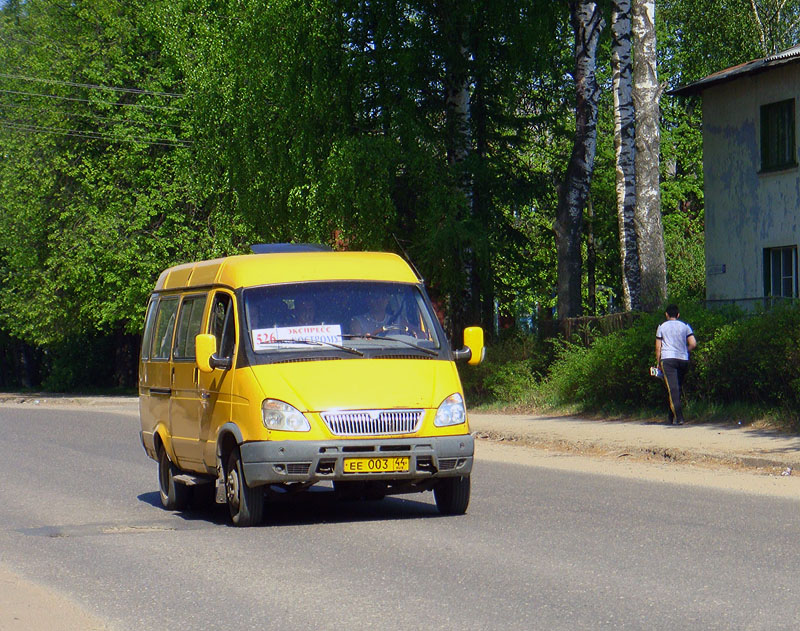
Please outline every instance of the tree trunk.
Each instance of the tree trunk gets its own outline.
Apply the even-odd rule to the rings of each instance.
[[[641,306],[646,311],[653,311],[660,307],[666,298],[666,267],[660,204],[659,157],[660,144],[659,121],[660,110],[659,105],[661,89],[658,83],[656,64],[656,40],[654,20],[655,11],[654,0],[633,0],[633,26],[634,52],[633,75],[634,81],[633,98],[635,107],[636,135],[636,152],[635,159],[636,181],[635,225],[639,254],[642,287],[641,294]]]
[[[476,259],[477,269],[476,279],[480,279],[480,286],[474,288],[480,300],[480,323],[486,332],[494,330],[495,302],[493,279],[490,267],[490,256],[489,233],[491,229],[491,207],[492,199],[491,182],[487,177],[488,170],[487,165],[489,150],[489,131],[488,127],[489,113],[486,100],[486,65],[481,57],[484,53],[481,47],[482,39],[478,34],[482,32],[481,12],[478,22],[472,30],[472,37],[469,48],[474,62],[472,102],[470,114],[473,137],[474,154],[472,176],[472,208],[475,221],[483,232],[483,238],[477,245]]]
[[[591,195],[587,200],[586,209],[587,220],[586,223],[586,242],[587,258],[586,262],[587,272],[587,292],[589,315],[593,316],[597,316],[596,267],[596,245],[594,233],[594,213]]]
[[[559,203],[554,228],[556,235],[558,259],[558,288],[557,307],[559,319],[581,315],[581,277],[582,273],[581,244],[583,211],[589,193],[596,149],[596,130],[599,89],[596,79],[596,54],[599,37],[604,24],[601,11],[596,2],[587,0],[571,0],[569,6],[575,38],[576,130],[572,153],[564,181],[559,188]]]
[[[469,14],[470,4],[461,0],[452,1],[438,0],[436,9],[440,30],[446,40],[445,71],[444,84],[445,90],[446,138],[447,160],[459,179],[459,186],[464,196],[468,222],[475,218],[473,189],[473,179],[467,162],[472,150],[470,96],[470,68],[468,47],[469,35]],[[456,297],[450,316],[452,323],[452,335],[457,338],[463,326],[480,323],[480,276],[475,248],[471,243],[460,245],[460,255],[463,268],[461,295]]]
[[[614,0],[612,10],[612,63],[615,133],[617,209],[624,309],[628,311],[637,311],[641,309],[640,293],[641,289],[640,267],[635,228],[636,179],[635,174],[635,115],[632,92],[631,41],[631,0]]]

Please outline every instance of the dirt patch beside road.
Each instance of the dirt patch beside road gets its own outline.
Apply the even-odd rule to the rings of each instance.
[[[737,425],[715,424],[672,426],[645,421],[591,420],[574,417],[551,417],[547,416],[476,414],[470,414],[471,427],[478,438],[558,453],[653,463],[688,465],[710,468],[744,469],[769,475],[796,471],[800,475],[800,437],[772,430],[747,428]]]
[[[714,467],[683,463],[679,467],[673,463],[601,456],[590,456],[535,449],[506,442],[495,442],[486,440],[476,443],[475,475],[480,476],[481,461],[492,461],[596,475],[605,475],[696,487],[711,488],[728,492],[744,493],[800,500],[800,475],[784,476],[774,473],[749,469],[736,469],[722,466]]]
[[[63,407],[95,409],[101,409],[116,413],[138,413],[138,398],[134,396],[88,396],[46,393],[19,394],[11,393],[0,393],[0,409],[4,406],[43,407],[47,408],[58,407]]]
[[[760,456],[744,456],[736,454],[706,453],[694,450],[684,450],[676,447],[642,446],[629,445],[622,447],[595,442],[560,438],[544,438],[533,436],[522,436],[490,431],[475,432],[476,438],[496,444],[531,448],[564,455],[581,456],[600,458],[625,459],[629,462],[639,462],[655,464],[678,464],[709,468],[742,469],[768,475],[781,473],[787,469],[785,464]]]
[[[100,619],[58,593],[25,579],[0,565],[0,631],[104,631],[108,628]]]

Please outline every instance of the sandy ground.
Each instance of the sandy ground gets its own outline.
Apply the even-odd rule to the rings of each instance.
[[[105,631],[107,628],[103,622],[60,594],[24,579],[4,566],[0,566],[0,631]]]
[[[566,417],[522,415],[473,414],[469,415],[472,432],[480,439],[532,447],[552,453],[576,454],[602,457],[610,461],[621,459],[670,464],[679,464],[746,469],[766,474],[779,473],[790,467],[800,475],[800,436],[784,434],[771,429],[746,427],[736,424],[690,424],[678,427],[650,421],[601,420]]]
[[[476,474],[480,475],[481,461],[490,461],[712,488],[728,491],[772,496],[800,500],[800,438],[765,429],[742,428],[736,425],[694,425],[670,427],[656,423],[523,415],[473,414],[469,415],[471,428],[476,437]],[[62,595],[15,574],[11,569],[0,565],[0,631],[99,631],[107,628],[102,621]],[[50,395],[0,395],[0,406],[83,407],[118,414],[138,416],[138,403],[135,397],[61,397]]]
[[[486,441],[478,441],[476,449],[476,475],[480,475],[480,461],[493,461],[592,474],[606,475],[730,491],[800,500],[800,475],[783,476],[779,473],[766,473],[755,470],[712,466],[701,464],[682,464],[678,467],[673,463],[648,462],[639,460],[630,460],[623,456],[616,459],[602,456],[587,456],[544,451],[522,446]]]

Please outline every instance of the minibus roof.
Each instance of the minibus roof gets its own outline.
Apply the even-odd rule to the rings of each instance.
[[[157,281],[154,291],[221,285],[233,288],[306,281],[341,280],[389,281],[408,283],[422,282],[407,263],[396,254],[377,252],[292,252],[280,253],[240,255],[179,265],[164,270]]]

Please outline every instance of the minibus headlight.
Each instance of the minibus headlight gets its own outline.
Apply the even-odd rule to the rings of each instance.
[[[292,406],[282,401],[268,399],[263,401],[262,406],[262,411],[263,423],[266,428],[271,430],[290,431],[310,431],[310,424],[307,418],[298,410]]]
[[[455,393],[444,400],[438,409],[433,423],[438,427],[456,425],[464,423],[466,419],[466,411],[463,398],[460,393]]]

